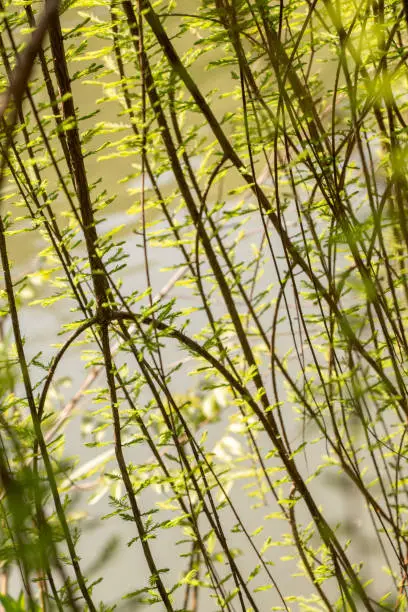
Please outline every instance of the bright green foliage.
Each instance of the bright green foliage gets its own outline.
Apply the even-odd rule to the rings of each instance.
[[[367,611],[407,609],[408,567],[407,482],[408,359],[407,318],[408,285],[407,68],[408,11],[406,2],[222,0],[167,1],[68,0],[43,17],[40,3],[6,0],[0,28],[1,149],[0,252],[3,273],[0,288],[0,600],[5,610],[100,610],[153,608],[178,611],[217,610]],[[35,47],[33,71],[28,52],[45,19],[49,34]],[[99,529],[90,547],[91,527]],[[126,539],[108,536],[108,528]],[[116,562],[122,576],[112,574]]]

